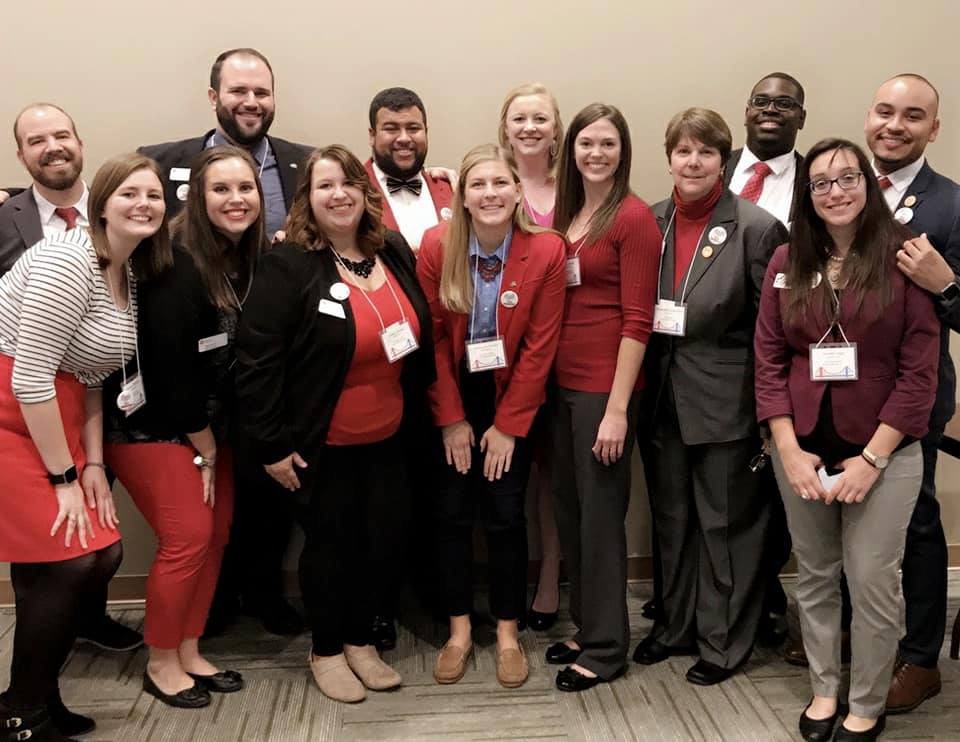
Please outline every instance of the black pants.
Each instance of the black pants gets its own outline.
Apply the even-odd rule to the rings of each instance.
[[[399,579],[399,553],[409,517],[405,464],[398,435],[380,442],[351,446],[327,446],[319,452],[310,484],[309,503],[303,511],[305,542],[299,565],[300,584],[308,620],[313,633],[313,651],[318,657],[341,654],[344,644],[362,646],[370,643],[370,631],[378,594],[382,594]]]
[[[441,442],[435,456],[440,468],[434,512],[438,563],[440,567],[444,606],[449,616],[469,615],[473,607],[473,529],[478,515],[484,526],[487,538],[491,613],[499,620],[517,620],[525,609],[527,542],[524,502],[530,467],[530,455],[527,439],[516,437],[510,470],[492,482],[483,477],[484,454],[479,449],[480,440],[493,423],[495,408],[495,390],[492,372],[471,373],[461,370],[461,396],[467,421],[473,429],[476,443],[471,453],[471,466],[467,475],[459,474],[453,466],[447,464]]]

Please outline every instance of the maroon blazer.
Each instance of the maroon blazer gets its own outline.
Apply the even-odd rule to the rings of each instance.
[[[493,371],[496,390],[496,410],[494,423],[500,432],[526,438],[537,411],[545,399],[546,382],[558,348],[566,287],[565,270],[566,248],[563,238],[555,233],[526,234],[515,228],[503,272],[501,294],[510,290],[518,295],[517,305],[506,308],[501,301],[497,308],[500,331],[504,338],[508,366]],[[468,329],[468,315],[447,310],[440,301],[439,292],[443,258],[442,237],[448,227],[444,223],[425,231],[417,264],[417,275],[428,301],[431,312],[438,381],[428,390],[435,424],[445,426],[466,419],[459,388],[459,367],[464,355]]]
[[[449,217],[445,218],[440,212],[444,209],[448,209],[452,200],[452,190],[450,184],[445,181],[432,178],[424,171],[422,177],[428,188],[437,214],[438,221],[446,221]],[[384,193],[373,169],[372,158],[367,160],[364,166],[370,181],[382,193],[382,222],[386,228],[398,232],[399,228],[385,193]]]
[[[782,317],[787,291],[773,287],[777,274],[786,272],[789,244],[778,248],[769,264],[763,283],[755,337],[755,390],[759,422],[776,416],[791,415],[797,436],[808,436],[815,428],[825,390],[830,383],[834,425],[839,436],[853,444],[866,445],[882,421],[910,438],[922,438],[926,433],[936,391],[939,350],[939,325],[930,296],[904,277],[895,267],[891,267],[892,302],[881,310],[878,296],[867,294],[858,317],[854,317],[855,297],[845,291],[841,299],[840,322],[848,341],[857,343],[858,381],[816,382],[810,380],[809,345],[817,342],[829,327],[829,319],[819,309],[809,311],[800,325],[784,326]]]

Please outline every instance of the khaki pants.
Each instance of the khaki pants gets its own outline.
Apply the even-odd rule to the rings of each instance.
[[[862,503],[824,505],[822,501],[801,499],[789,485],[776,449],[772,458],[798,563],[797,602],[814,695],[837,697],[840,687],[841,567],[846,574],[852,601],[851,645],[852,651],[849,697],[851,714],[875,719],[883,712],[899,641],[903,634],[904,608],[899,574],[907,528],[919,493],[923,464],[920,443],[913,443],[892,456],[889,465]]]

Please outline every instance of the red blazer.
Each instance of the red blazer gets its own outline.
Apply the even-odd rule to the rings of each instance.
[[[443,209],[449,209],[452,199],[452,190],[449,182],[432,178],[424,171],[422,177],[428,188],[437,214],[438,221],[442,222],[449,219],[449,213],[446,217],[441,213]],[[373,169],[373,163],[372,158],[367,160],[364,167],[372,184],[383,194],[382,205],[382,222],[386,228],[395,231],[400,231],[392,211],[385,193],[384,193]]]
[[[829,319],[818,310],[809,312],[800,325],[784,326],[782,315],[787,293],[773,285],[778,273],[785,273],[789,245],[779,246],[770,262],[764,280],[755,335],[755,388],[758,418],[761,422],[774,416],[791,415],[797,436],[809,435],[815,428],[825,390],[830,383],[833,417],[837,433],[846,441],[860,445],[867,444],[881,421],[907,436],[921,439],[926,433],[936,391],[939,350],[939,327],[930,296],[902,275],[896,268],[891,268],[892,302],[881,310],[877,296],[867,294],[859,315],[854,319],[855,297],[845,291],[841,298],[840,323],[849,341],[857,343],[858,381],[816,382],[810,380],[809,345],[818,341],[829,325]]]
[[[497,308],[500,331],[504,338],[508,366],[493,371],[496,389],[496,409],[494,424],[501,432],[520,437],[526,436],[538,409],[545,400],[545,386],[558,346],[566,290],[565,269],[566,246],[562,237],[554,233],[526,234],[515,228],[503,274],[501,292],[515,291],[520,301],[510,309],[498,302]],[[459,368],[464,355],[468,329],[468,315],[449,311],[440,303],[439,292],[443,255],[442,238],[447,228],[445,223],[425,231],[417,263],[417,274],[430,306],[438,375],[437,381],[428,391],[436,426],[445,426],[465,419],[459,388]]]

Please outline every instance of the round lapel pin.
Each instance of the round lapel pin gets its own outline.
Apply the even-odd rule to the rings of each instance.
[[[895,220],[901,224],[908,224],[913,219],[914,213],[912,209],[908,207],[902,207],[895,212],[894,216]]]
[[[501,304],[506,308],[514,308],[518,303],[518,295],[515,291],[509,290],[502,294],[501,299]]]
[[[450,221],[452,217],[452,210],[448,207],[443,207],[440,211],[440,216],[443,221]]]
[[[707,245],[702,248],[701,253],[702,257],[706,259],[710,259],[714,253],[714,249],[709,245]]]
[[[728,234],[725,228],[721,226],[716,226],[710,230],[708,237],[711,244],[716,245],[720,245],[726,241]],[[710,257],[706,255],[703,257]]]
[[[188,196],[189,190],[189,184],[183,183],[177,187],[176,192],[177,198],[181,201],[186,201]]]
[[[917,202],[916,196],[911,194],[907,196],[904,200],[904,206],[909,207],[913,207]]]
[[[330,286],[329,293],[332,298],[338,301],[344,301],[350,296],[350,288],[344,282],[336,282]]]

